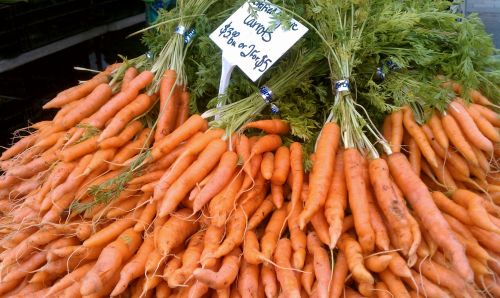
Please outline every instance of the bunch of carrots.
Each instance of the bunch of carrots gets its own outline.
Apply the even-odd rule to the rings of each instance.
[[[90,80],[60,93],[43,108],[60,108],[53,120],[33,124],[29,134],[1,154],[0,209],[3,215],[0,244],[0,296],[8,297],[313,297],[500,297],[500,177],[496,172],[500,152],[499,117],[490,101],[476,91],[471,94],[474,103],[469,105],[459,98],[449,103],[446,111],[436,111],[425,125],[416,123],[411,108],[405,107],[387,117],[383,127],[386,154],[376,159],[355,148],[342,148],[340,127],[332,121],[325,124],[317,140],[314,154],[305,157],[302,143],[283,143],[291,127],[283,120],[273,119],[250,122],[228,139],[223,129],[210,128],[206,120],[197,114],[189,116],[189,92],[176,84],[176,72],[168,69],[161,79],[159,92],[148,94],[147,87],[154,80],[151,72],[128,68],[119,84],[109,79],[117,65],[113,65]],[[159,113],[153,126],[143,119],[158,104]],[[313,161],[311,172],[306,171],[302,162],[307,157]],[[246,134],[247,130],[260,131],[257,135]],[[454,86],[458,97],[461,88]]]

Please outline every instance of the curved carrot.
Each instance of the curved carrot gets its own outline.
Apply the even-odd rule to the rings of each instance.
[[[449,144],[449,140],[443,127],[442,124],[440,117],[437,111],[433,111],[432,115],[431,116],[428,121],[429,126],[432,131],[432,133],[435,137],[437,142],[440,146],[446,150],[448,148]]]
[[[244,125],[242,129],[253,128],[258,129],[270,134],[286,135],[289,131],[290,129],[289,125],[286,121],[279,119],[269,119],[265,120],[261,120],[250,122]]]
[[[474,121],[481,133],[494,143],[496,143],[500,142],[500,135],[497,128],[495,128],[493,124],[486,119],[481,113],[472,107],[468,106],[464,107]]]
[[[476,104],[472,104],[468,107],[477,111],[492,124],[496,127],[500,127],[500,116],[494,111],[488,108],[481,105]]]
[[[463,105],[456,101],[452,101],[448,106],[447,110],[455,119],[462,129],[462,131],[465,135],[469,141],[482,150],[489,152],[493,152],[493,145],[491,141],[483,135],[481,131],[478,128],[471,116],[467,112]]]
[[[474,165],[478,165],[478,161],[476,156],[468,141],[467,141],[455,119],[449,114],[444,114],[442,118],[443,126],[448,137],[450,141],[463,156],[470,162]]]
[[[209,287],[217,290],[225,288],[233,282],[236,278],[238,274],[239,264],[240,263],[239,258],[240,250],[236,247],[231,253],[224,257],[222,264],[220,268],[217,272],[207,269],[203,269],[199,268],[193,271],[193,276],[199,281],[203,282],[209,286]]]
[[[420,126],[415,122],[412,110],[409,108],[405,108],[403,116],[403,120],[404,126],[408,132],[417,144],[422,154],[426,159],[432,166],[436,167],[438,166],[435,153],[427,140],[425,135],[422,130]]]
[[[330,122],[324,125],[317,142],[316,153],[316,162],[314,162],[310,179],[311,182],[308,197],[303,210],[299,217],[299,224],[301,229],[304,229],[307,224],[314,213],[318,211],[324,205],[332,179],[336,152],[340,139],[340,128],[336,123]]]
[[[391,134],[390,143],[392,152],[400,152],[401,146],[403,139],[404,130],[403,127],[403,113],[402,109],[397,111],[393,112],[390,117],[391,119]]]
[[[464,248],[454,236],[448,224],[434,203],[430,194],[426,186],[412,170],[405,156],[399,153],[396,153],[389,156],[388,161],[390,171],[396,183],[412,206],[426,229],[432,235],[433,239],[446,253],[450,255],[453,266],[466,281],[473,281],[473,273],[467,261]]]
[[[365,267],[360,244],[354,239],[350,235],[343,233],[339,240],[339,247],[342,252],[345,256],[346,260],[349,270],[352,274],[355,280],[361,283],[365,283],[374,284],[374,280],[373,276],[369,273]]]
[[[138,120],[132,122],[128,125],[121,131],[119,135],[106,139],[99,143],[99,147],[102,149],[117,148],[124,146],[128,142],[138,133],[143,129],[142,123]]]
[[[379,273],[385,270],[389,265],[392,259],[392,256],[387,254],[382,254],[384,255],[378,255],[368,256],[365,260],[365,265],[368,270]]]
[[[208,208],[208,212],[211,217],[211,224],[215,225],[219,227],[223,227],[232,211],[235,207],[235,205],[239,191],[243,182],[243,176],[236,174],[232,179],[231,183],[230,183],[218,194],[210,201]],[[262,188],[256,186],[255,188],[248,192],[250,197],[262,192]],[[257,184],[264,184],[262,180]]]
[[[131,82],[139,73],[137,69],[134,67],[132,66],[128,68],[127,69],[124,74],[122,80],[121,91],[123,91],[127,89],[130,85]]]

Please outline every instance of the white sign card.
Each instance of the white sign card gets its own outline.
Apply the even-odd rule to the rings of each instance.
[[[280,13],[280,9],[266,1],[249,1],[242,6],[213,32],[210,37],[223,51],[223,58],[230,62],[231,64],[236,65],[254,82],[267,70],[294,44],[309,30],[297,21],[292,18],[290,28],[285,29],[282,24],[278,24],[273,31],[270,27],[273,20],[272,16]],[[252,14],[249,5],[251,5],[256,14]]]

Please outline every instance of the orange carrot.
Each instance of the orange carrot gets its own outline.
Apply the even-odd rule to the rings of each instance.
[[[411,297],[407,290],[402,281],[388,270],[386,270],[380,273],[379,272],[379,276],[383,282],[387,285],[391,292],[395,297],[400,297],[409,298]]]
[[[244,129],[253,128],[261,130],[267,133],[268,134],[273,134],[284,135],[288,133],[290,128],[288,123],[283,120],[279,119],[269,119],[267,120],[262,120],[250,122],[245,125],[244,124]]]
[[[35,133],[33,134],[32,134],[22,138],[9,148],[3,152],[0,158],[1,161],[7,160],[23,152],[36,143],[37,139],[38,139],[39,133]]]
[[[469,141],[482,150],[489,152],[493,152],[493,146],[492,142],[481,133],[471,116],[467,112],[465,108],[457,101],[452,101],[448,106],[447,110],[455,119],[461,128],[462,131]]]
[[[296,298],[301,297],[300,290],[300,285],[294,273],[287,268],[291,268],[291,262],[290,262],[292,251],[290,240],[285,238],[283,238],[278,241],[276,248],[276,251],[274,255],[274,262],[278,265],[275,269],[277,278],[281,286],[281,288],[285,297]]]
[[[375,233],[370,222],[370,209],[367,198],[367,187],[363,172],[365,171],[364,166],[364,159],[356,148],[349,148],[344,151],[344,167],[349,203],[354,218],[355,228],[358,235],[360,245],[365,253],[369,253],[374,250],[375,242]]]
[[[215,225],[219,227],[223,227],[235,206],[236,201],[238,192],[241,188],[243,181],[243,176],[236,174],[234,177],[232,182],[227,185],[224,189],[211,200],[208,207],[208,211],[211,217],[211,224]],[[262,191],[261,187],[257,187],[250,192],[254,195],[257,193]],[[263,184],[262,180],[259,184]]]
[[[475,104],[471,104],[469,107],[477,111],[492,124],[496,127],[500,127],[500,118],[496,112],[488,108],[481,105]]]
[[[178,127],[182,125],[189,117],[189,112],[190,96],[189,92],[186,87],[179,91],[180,94],[177,102],[177,106],[176,110],[177,114],[176,123],[176,127]]]
[[[106,139],[99,143],[99,147],[102,149],[114,148],[118,148],[124,146],[128,142],[138,133],[143,129],[142,123],[138,120],[136,120],[127,125],[122,131],[119,135]]]
[[[409,161],[413,169],[417,175],[420,175],[421,158],[421,154],[420,149],[419,149],[417,144],[413,138],[411,138],[408,145],[409,149]]]
[[[496,143],[500,142],[500,135],[497,128],[495,128],[493,124],[486,119],[480,112],[473,108],[469,106],[470,107],[465,107],[467,112],[471,116],[481,133],[494,143]]]
[[[204,179],[216,165],[223,154],[226,150],[227,146],[226,142],[220,139],[215,139],[210,143],[200,155],[198,159],[175,181],[167,191],[159,208],[158,216],[162,217],[174,211],[177,206],[188,193],[194,185]]]
[[[155,186],[154,185],[153,201],[160,201],[164,197],[165,193],[170,187],[186,170],[196,159],[196,155],[192,154],[187,155],[183,155],[182,158],[178,159],[175,163],[169,170],[165,171],[163,175]]]
[[[277,208],[281,208],[283,206],[284,200],[284,190],[282,185],[271,184],[271,199],[273,203]]]
[[[438,112],[434,111],[428,121],[428,124],[432,132],[436,139],[436,141],[440,146],[446,150],[449,146],[449,142],[448,138],[444,129]]]
[[[99,136],[98,142],[102,142],[104,140],[115,136],[119,134],[127,124],[135,118],[146,112],[151,106],[155,100],[155,96],[149,96],[145,94],[140,94],[136,99],[123,108],[111,119],[109,123]]]
[[[421,128],[415,121],[412,110],[409,108],[405,108],[404,112],[403,123],[404,121],[404,126],[408,132],[417,144],[422,154],[426,159],[432,166],[436,167],[438,166],[435,153],[426,138]]]
[[[403,126],[403,113],[402,109],[397,111],[393,112],[390,117],[391,119],[391,134],[390,143],[392,152],[400,152],[401,146],[403,139],[403,135],[404,131]]]
[[[273,174],[274,168],[274,161],[275,157],[273,152],[268,152],[264,153],[261,165],[261,172],[263,176],[266,180],[270,180]]]
[[[240,267],[238,283],[238,291],[242,298],[253,297],[258,297],[259,277],[260,271],[258,265],[250,264],[243,260]]]
[[[286,224],[287,210],[286,206],[281,208],[274,211],[266,227],[263,235],[261,239],[261,250],[264,257],[269,260],[272,256],[276,248],[276,244],[281,235],[282,227]]]
[[[278,288],[276,275],[275,271],[272,266],[263,265],[261,269],[261,278],[265,293],[266,297],[276,297],[278,294]]]
[[[176,119],[176,107],[178,99],[177,97],[178,95],[176,91],[175,84],[177,77],[175,70],[170,69],[165,71],[161,80],[160,87],[160,112],[155,133],[155,141],[157,142],[169,134],[175,129]]]
[[[127,69],[124,74],[122,79],[121,90],[122,91],[126,90],[130,85],[130,83],[139,73],[137,69],[134,67],[132,66],[128,68]]]
[[[69,103],[84,97],[91,93],[96,87],[102,83],[107,83],[109,78],[106,74],[99,73],[91,79],[83,83],[82,84],[66,90],[60,93],[54,98],[45,104],[43,105],[43,109],[59,108]]]
[[[159,232],[159,242],[157,246],[159,250],[164,257],[170,254],[173,249],[184,242],[188,237],[195,233],[199,226],[199,223],[193,219],[188,218],[192,213],[190,209],[181,209],[171,216],[167,221],[161,228]]]
[[[239,264],[239,258],[240,250],[237,248],[223,258],[222,264],[220,268],[217,272],[208,269],[204,269],[198,268],[193,271],[193,276],[199,281],[203,282],[213,289],[221,289],[225,288],[233,282],[236,278],[238,274]]]
[[[320,241],[326,245],[328,245],[331,243],[330,236],[328,232],[329,227],[328,222],[327,222],[325,217],[323,208],[322,208],[316,212],[311,219],[311,224],[317,236],[320,240]]]
[[[204,248],[202,254],[200,258],[200,262],[204,268],[209,268],[214,267],[216,263],[216,259],[210,257],[215,251],[218,247],[220,242],[224,236],[225,228],[223,227],[218,227],[214,225],[209,225],[205,233],[204,242]]]
[[[349,270],[346,258],[343,252],[339,251],[335,260],[335,263],[333,271],[332,280],[330,288],[330,298],[337,298],[341,297],[347,275]]]
[[[132,215],[128,215],[123,218],[117,220],[94,234],[89,238],[84,241],[82,245],[86,247],[97,247],[102,246],[109,243],[130,227],[134,225],[135,221]]]
[[[331,182],[335,161],[335,156],[340,138],[340,128],[336,123],[330,122],[324,125],[317,142],[316,153],[316,161],[313,165],[310,179],[311,183],[308,198],[305,204],[304,208],[299,217],[299,224],[301,229],[304,229],[306,224],[308,223],[313,214],[319,210],[325,203],[328,192]]]
[[[290,151],[286,146],[282,146],[276,150],[275,158],[274,163],[274,169],[271,181],[274,185],[283,185],[286,181],[290,168]]]
[[[266,198],[258,208],[253,215],[249,220],[248,226],[248,230],[251,230],[255,228],[275,209],[275,206],[272,201],[268,198]]]
[[[149,148],[149,146],[152,140],[149,135],[152,130],[146,127],[137,138],[137,139],[123,147],[116,153],[109,167],[110,170],[116,170],[121,168],[126,165],[127,160],[134,157],[141,152]]]
[[[172,288],[182,285],[186,283],[190,277],[193,271],[198,267],[201,255],[203,250],[204,238],[204,233],[197,233],[191,238],[182,256],[182,265],[171,274],[168,277],[168,285]]]
[[[412,206],[426,228],[440,247],[451,256],[452,263],[455,269],[467,281],[471,281],[473,274],[466,258],[464,249],[454,236],[448,224],[432,200],[432,198],[426,186],[412,170],[405,156],[398,153],[396,153],[389,156],[388,161],[390,171],[396,183]]]
[[[374,280],[372,275],[367,271],[364,265],[363,257],[361,253],[361,247],[359,243],[349,235],[344,233],[339,240],[339,247],[343,254],[345,255],[347,264],[350,272],[351,272],[355,280],[361,283],[365,283],[374,284]]]
[[[419,262],[417,263],[420,273],[424,275],[428,279],[433,282],[449,290],[454,296],[458,297],[463,296],[466,291],[465,289],[465,285],[462,278],[453,271],[433,261],[426,259],[427,260],[419,259]]]
[[[300,214],[302,210],[302,203],[298,202],[295,206],[292,202],[287,205],[289,217],[288,220],[288,228],[289,230],[291,243],[293,251],[292,258],[292,264],[294,268],[299,269],[303,268],[306,257],[306,248],[307,240],[305,232],[301,230],[298,223],[298,219]]]
[[[385,270],[389,265],[392,259],[392,256],[388,254],[384,254],[386,255],[378,255],[368,256],[365,260],[365,264],[366,268],[372,272],[376,272],[379,273]]]
[[[478,165],[478,161],[476,156],[469,143],[466,139],[461,130],[456,120],[452,116],[448,114],[443,114],[442,120],[443,126],[448,137],[450,141],[456,148],[468,161],[474,165]]]
[[[238,157],[236,153],[232,151],[226,151],[222,156],[218,165],[213,174],[207,183],[194,198],[193,209],[193,213],[198,211],[215,196],[226,187],[230,180],[233,176],[237,168]]]
[[[326,250],[321,247],[321,243],[316,236],[314,232],[310,232],[307,237],[307,243],[308,251],[313,255],[314,261],[314,270],[317,281],[316,285],[317,295],[324,298],[329,297],[330,285],[330,281],[332,274],[330,264],[329,256]]]

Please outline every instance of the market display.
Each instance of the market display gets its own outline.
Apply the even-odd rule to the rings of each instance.
[[[53,119],[29,125],[1,155],[0,206],[0,297],[449,297],[500,297],[500,114],[500,61],[493,57],[495,50],[478,17],[452,14],[449,1],[334,0],[249,2],[248,15],[259,39],[275,30],[292,30],[295,20],[308,28],[308,32],[254,83],[236,69],[226,90],[220,93],[221,52],[208,36],[245,2],[237,1],[185,0],[169,11],[161,10],[156,23],[140,32],[150,52],[113,64],[87,81],[63,91],[44,105],[44,109],[59,109]],[[272,22],[264,26],[256,21],[263,12],[271,15]],[[217,34],[239,37],[226,26]]]

